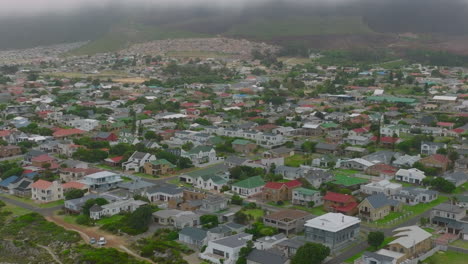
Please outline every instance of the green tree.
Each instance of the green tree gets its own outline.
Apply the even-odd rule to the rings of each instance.
[[[242,205],[243,203],[243,199],[238,195],[236,194],[232,196],[231,199],[231,203],[237,205]]]
[[[126,222],[127,229],[122,231],[130,233],[132,233],[127,231],[135,231],[138,233],[142,233],[147,231],[152,219],[152,214],[153,212],[151,207],[147,205],[140,207],[133,212],[128,218]]]
[[[383,232],[378,231],[376,232],[369,232],[367,240],[369,245],[370,245],[376,249],[381,246],[385,238],[385,236]]]
[[[330,253],[330,249],[327,247],[321,244],[313,243],[307,243],[300,247],[299,247],[296,253],[292,259],[291,264],[319,264],[323,262]]]
[[[200,222],[203,227],[209,229],[218,226],[219,222],[218,221],[218,217],[215,215],[202,215],[200,218]]]
[[[65,196],[65,200],[69,200],[83,197],[86,192],[85,190],[73,189],[68,191],[63,195]]]
[[[246,246],[240,249],[238,258],[236,262],[236,264],[246,264],[247,262],[247,256],[252,252],[254,244],[253,243],[250,239],[246,244]]]

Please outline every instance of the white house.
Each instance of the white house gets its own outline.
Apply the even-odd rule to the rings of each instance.
[[[379,194],[383,194],[388,196],[391,195],[398,193],[402,188],[402,184],[394,183],[391,182],[387,180],[380,180],[382,181],[374,182],[365,185],[361,185],[361,192],[370,195]]]
[[[87,131],[91,131],[98,127],[99,125],[99,121],[94,119],[76,119],[69,122],[68,125],[81,130]]]
[[[244,233],[240,233],[238,234],[222,238],[217,240],[209,241],[207,247],[203,253],[200,253],[200,258],[207,260],[213,263],[220,264],[234,264],[237,260],[239,256],[240,249],[246,246],[247,242],[253,239],[253,235]]]
[[[395,175],[396,180],[410,183],[421,184],[424,178],[426,178],[424,172],[420,170],[415,168],[410,168],[412,169],[399,169]]]
[[[132,171],[139,172],[141,168],[142,170],[143,168],[145,163],[152,161],[155,161],[156,159],[155,155],[154,155],[147,153],[135,151],[129,158],[126,162],[122,163],[122,168],[127,171]]]
[[[119,175],[115,173],[107,171],[103,171],[84,176],[84,179],[79,181],[80,182],[85,184],[89,186],[93,189],[109,189],[117,186],[117,184],[123,181]]]
[[[265,184],[265,182],[262,178],[261,176],[254,176],[238,182],[232,184],[231,186],[231,190],[235,193],[239,194],[241,196],[248,197],[261,193]]]
[[[447,144],[443,143],[433,142],[422,142],[421,145],[421,154],[426,155],[433,155],[438,153],[436,152],[440,149],[445,148],[445,149],[447,148]]]
[[[214,162],[219,160],[216,154],[216,152],[214,148],[210,146],[198,146],[188,151],[186,151],[182,150],[181,155],[182,157],[186,157],[192,161],[193,165],[198,166],[208,163]]]
[[[161,225],[172,226],[181,229],[187,227],[192,227],[200,225],[200,215],[190,211],[183,211],[175,209],[168,209],[166,210],[161,210],[153,213],[153,217],[155,222]]]
[[[361,158],[354,158],[356,159],[352,159],[343,161],[339,161],[339,164],[340,168],[352,169],[364,171],[365,170],[369,167],[374,165],[374,163]]]
[[[39,180],[30,185],[31,189],[31,198],[37,202],[44,203],[45,203],[51,202],[63,199],[63,190],[62,186],[59,182],[55,181],[52,182],[43,180]]]
[[[213,190],[219,192],[223,186],[227,185],[229,179],[224,178],[216,175],[203,175],[196,178],[194,183],[194,187],[199,188],[206,190]]]
[[[428,203],[438,198],[438,192],[433,190],[429,190],[421,188],[409,187],[405,187],[397,193],[391,196],[392,199],[412,206],[421,203]]]
[[[112,216],[120,213],[121,212],[133,212],[138,208],[143,205],[147,204],[148,203],[140,200],[135,200],[133,198],[126,200],[122,200],[107,204],[102,206],[96,205],[90,208],[90,218],[96,220],[97,220],[105,216]]]

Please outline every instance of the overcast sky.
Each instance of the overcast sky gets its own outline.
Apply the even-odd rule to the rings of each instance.
[[[263,3],[275,0],[0,0],[0,14],[4,15],[13,14],[31,14],[47,12],[63,12],[76,10],[78,8],[90,7],[91,6],[102,7],[110,4],[115,5],[123,4],[135,6],[151,5],[152,6],[180,6],[201,5],[205,5],[225,7],[243,6],[247,4],[254,4]],[[359,1],[361,0],[284,0],[286,3],[298,1],[310,3],[316,2],[317,3],[336,4]],[[373,0],[376,1],[386,1],[384,0]]]

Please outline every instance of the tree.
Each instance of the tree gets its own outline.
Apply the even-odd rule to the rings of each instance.
[[[150,140],[155,139],[157,138],[157,134],[153,131],[147,131],[144,135],[145,139]]]
[[[380,246],[381,246],[385,238],[384,233],[379,231],[375,232],[369,232],[367,240],[369,245],[370,245],[376,249]]]
[[[75,199],[83,197],[86,192],[85,190],[73,189],[68,191],[63,195],[65,196],[65,200],[68,200]]]
[[[231,203],[237,205],[242,205],[243,203],[243,199],[238,195],[236,194],[232,196],[231,199]]]
[[[252,252],[254,246],[252,241],[250,239],[246,244],[246,246],[240,249],[239,254],[239,256],[236,262],[236,264],[245,264],[247,263],[247,259],[246,259],[248,255]]]
[[[305,152],[314,153],[315,151],[315,147],[317,144],[317,142],[305,141],[307,142],[305,142],[301,145],[301,149]]]
[[[297,249],[296,255],[292,258],[291,264],[319,264],[323,262],[330,253],[330,249],[328,247],[321,244],[313,243],[307,243]]]
[[[82,208],[82,213],[87,216],[89,216],[89,210],[92,206],[96,204],[101,206],[109,203],[108,202],[106,199],[102,198],[98,198],[94,199],[90,199],[86,201]]]
[[[234,222],[240,224],[244,224],[242,225],[248,224],[249,219],[248,218],[247,214],[243,213],[245,212],[239,211],[235,213],[234,218]]]
[[[456,188],[456,186],[451,182],[441,177],[437,177],[431,181],[430,180],[430,184],[435,190],[446,193],[452,193]]]
[[[148,228],[152,220],[152,214],[153,212],[150,206],[146,205],[144,205],[135,210],[128,218],[126,222],[126,227],[123,231],[128,233],[132,233],[132,231],[137,233],[141,233],[145,232]]]
[[[200,223],[204,226],[202,227],[209,229],[218,226],[219,222],[218,221],[218,217],[215,215],[202,215],[200,218]]]
[[[194,146],[194,144],[190,141],[182,145],[182,149],[186,151],[187,151],[191,150]]]

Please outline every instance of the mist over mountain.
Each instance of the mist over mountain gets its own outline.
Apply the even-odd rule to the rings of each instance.
[[[233,27],[253,21],[252,23],[262,19],[266,21],[286,20],[296,17],[328,17],[353,16],[362,18],[363,23],[373,31],[379,33],[402,33],[406,32],[451,35],[468,35],[468,2],[464,0],[378,0],[290,1],[253,1],[249,4],[245,1],[235,1],[230,4],[216,4],[212,1],[207,0],[185,4],[172,5],[165,1],[160,4],[150,4],[146,1],[136,1],[134,5],[129,5],[130,1],[120,1],[97,5],[89,5],[85,4],[64,9],[46,9],[38,13],[19,14],[1,15],[0,20],[0,49],[26,48],[35,46],[97,39],[114,29],[116,25],[125,21],[130,21],[148,26],[164,26],[166,30],[182,30],[199,33],[217,35],[232,31]]]

